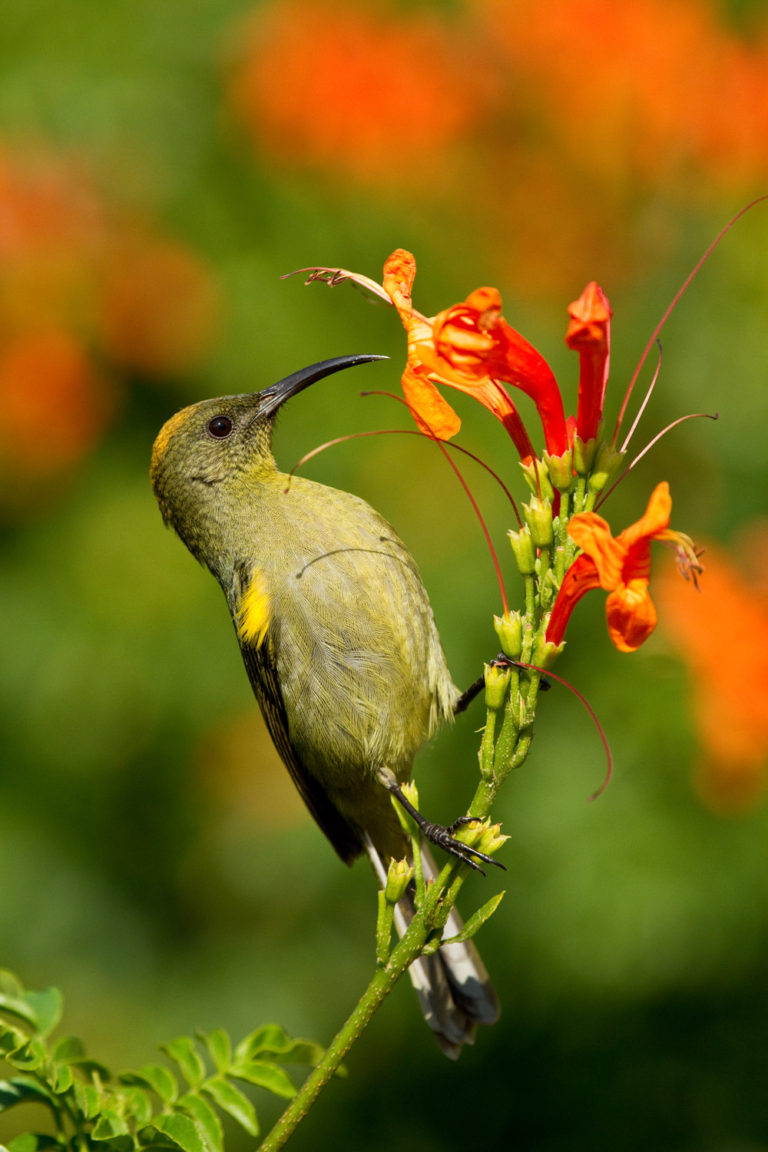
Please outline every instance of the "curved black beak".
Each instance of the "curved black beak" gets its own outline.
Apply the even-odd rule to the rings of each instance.
[[[285,401],[319,380],[338,371],[371,361],[389,359],[384,355],[358,354],[333,358],[316,363],[289,375],[260,393],[260,415],[273,415]]]

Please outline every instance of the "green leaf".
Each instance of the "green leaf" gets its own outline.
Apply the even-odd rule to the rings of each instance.
[[[61,994],[57,988],[49,988],[39,992],[26,992],[16,978],[4,969],[0,973],[0,1011],[4,1012],[24,1021],[33,1031],[42,1036],[47,1035],[58,1023],[61,1017],[63,1003]]]
[[[221,1077],[212,1077],[203,1083],[200,1091],[209,1096],[220,1109],[232,1117],[251,1135],[257,1137],[259,1129],[256,1113],[251,1101],[237,1088]]]
[[[233,1064],[229,1074],[266,1089],[282,1097],[290,1099],[296,1094],[296,1088],[284,1070],[275,1063],[257,1060],[252,1060]]]
[[[217,1071],[224,1074],[229,1067],[232,1056],[232,1049],[230,1037],[224,1029],[219,1028],[209,1033],[198,1032],[199,1039],[203,1042],[207,1049]]]
[[[36,1029],[36,1017],[34,1011],[22,996],[17,997],[0,991],[0,1012],[8,1014],[24,1021],[32,1029]]]
[[[92,1083],[84,1083],[79,1080],[75,1080],[73,1086],[75,1101],[81,1115],[86,1119],[92,1119],[100,1113],[102,1094],[100,1089]]]
[[[201,1095],[187,1094],[179,1099],[174,1106],[175,1111],[183,1111],[189,1114],[195,1123],[208,1152],[222,1152],[223,1146],[223,1134],[221,1124],[216,1113],[209,1103]]]
[[[106,1152],[135,1152],[136,1144],[135,1138],[130,1134],[125,1134],[116,1136],[107,1142],[105,1142],[105,1148]]]
[[[162,1065],[151,1063],[142,1066],[136,1073],[126,1073],[119,1077],[120,1082],[126,1084],[137,1084],[141,1086],[148,1086],[165,1104],[172,1103],[178,1095],[178,1087],[175,1077],[172,1072]]]
[[[31,1039],[11,1053],[6,1053],[5,1060],[13,1067],[27,1071],[32,1071],[38,1068],[44,1063],[46,1056],[46,1050],[41,1040]]]
[[[177,1152],[178,1146],[168,1137],[152,1126],[148,1125],[137,1133],[138,1147],[156,1152]]]
[[[273,1059],[280,1063],[303,1064],[314,1066],[320,1061],[325,1054],[326,1049],[322,1045],[310,1040],[298,1038],[293,1040],[291,1046],[287,1051],[273,1054]]]
[[[152,1117],[153,1110],[152,1103],[148,1094],[144,1089],[138,1086],[130,1086],[127,1091],[121,1093],[122,1110],[127,1119],[132,1119],[140,1127],[148,1124]]]
[[[129,1134],[128,1126],[123,1116],[115,1108],[104,1108],[91,1133],[92,1139],[96,1141],[112,1140],[113,1138]]]
[[[6,1055],[15,1051],[23,1045],[26,1041],[27,1037],[15,1028],[7,1027],[0,1027],[0,1057]]]
[[[281,1025],[265,1025],[246,1036],[237,1046],[235,1050],[235,1057],[236,1061],[253,1059],[262,1052],[274,1053],[286,1050],[291,1046],[292,1039]]]
[[[262,1055],[268,1055],[281,1062],[316,1064],[323,1056],[325,1049],[320,1045],[307,1039],[291,1037],[280,1025],[266,1025],[247,1036],[236,1046],[235,1057],[236,1062],[252,1060]]]
[[[152,1126],[185,1152],[207,1152],[206,1146],[193,1119],[189,1116],[177,1113],[167,1115],[159,1115],[153,1121]]]
[[[73,1081],[73,1075],[71,1065],[62,1063],[55,1066],[52,1078],[52,1086],[54,1093],[59,1094],[66,1092],[72,1087]]]
[[[182,1036],[163,1046],[162,1050],[177,1064],[191,1088],[197,1087],[205,1077],[206,1071],[205,1065],[196,1048],[194,1040],[187,1036]]]
[[[86,1056],[85,1047],[81,1039],[73,1036],[67,1036],[58,1040],[52,1049],[51,1055],[54,1061],[72,1063],[70,1062],[82,1060]]]
[[[0,1111],[4,1111],[17,1104],[28,1102],[42,1102],[46,1104],[52,1104],[52,1097],[47,1088],[32,1077],[21,1076],[0,1082]]]
[[[464,942],[470,940],[484,923],[493,915],[506,893],[502,890],[489,900],[468,919],[463,928],[458,934],[442,941],[443,944]]]
[[[327,1050],[320,1044],[315,1044],[315,1040],[295,1040],[287,1052],[277,1053],[273,1058],[283,1064],[309,1064],[312,1068],[324,1058]],[[343,1075],[341,1067],[336,1075]]]
[[[37,1034],[41,1036],[46,1036],[53,1031],[60,1021],[63,1009],[63,998],[61,992],[56,987],[50,987],[40,992],[27,992],[26,999],[35,1016]]]
[[[9,970],[4,968],[0,968],[0,1000],[4,996],[19,998],[24,998],[24,987],[14,973]]]
[[[55,1137],[46,1134],[30,1133],[23,1133],[11,1140],[7,1147],[7,1152],[44,1152],[49,1149],[61,1147]]]

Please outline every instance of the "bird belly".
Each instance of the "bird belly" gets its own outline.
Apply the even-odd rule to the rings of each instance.
[[[273,666],[280,694],[287,743],[300,769],[292,768],[293,775],[306,774],[352,826],[372,835],[386,855],[403,838],[387,792],[380,782],[379,771],[385,767],[401,782],[410,777],[414,756],[442,720],[449,718],[457,692],[448,672],[429,602],[413,559],[385,521],[359,499],[305,482],[301,487],[295,481],[280,508],[287,520],[282,525],[272,517],[269,538],[260,537],[258,566],[249,566],[249,579],[230,604],[242,645],[263,646]],[[302,519],[306,507],[313,506],[316,515]]]

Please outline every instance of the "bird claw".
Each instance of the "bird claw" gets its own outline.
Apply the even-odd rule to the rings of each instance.
[[[462,816],[448,827],[442,825],[426,822],[422,825],[421,830],[425,838],[451,855],[459,859],[482,874],[487,874],[477,861],[481,861],[487,864],[493,864],[505,871],[505,866],[489,855],[478,850],[455,838],[452,834],[460,827],[474,822],[474,817]]]
[[[449,827],[427,821],[407,797],[391,773],[387,776],[382,773],[382,783],[414,820],[425,839],[484,875],[485,871],[477,861],[493,864],[505,871],[505,866],[489,855],[455,838],[453,834],[459,827],[476,822],[477,818],[470,816],[461,816]]]

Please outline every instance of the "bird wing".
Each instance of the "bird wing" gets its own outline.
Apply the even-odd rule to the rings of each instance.
[[[363,851],[364,846],[359,834],[339,812],[317,780],[305,768],[291,742],[286,710],[278,678],[273,639],[268,628],[259,646],[240,640],[240,647],[249,679],[272,740],[296,787],[313,817],[343,861],[349,864]]]

